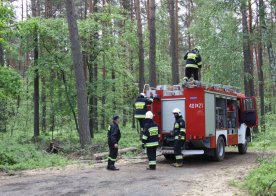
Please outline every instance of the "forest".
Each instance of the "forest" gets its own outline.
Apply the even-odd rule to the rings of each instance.
[[[254,131],[253,149],[271,154],[268,159],[262,159],[259,164],[259,168],[251,173],[244,182],[253,195],[267,191],[268,184],[275,180],[276,118],[276,6],[276,0],[77,0],[73,1],[53,0],[0,0],[0,171],[21,170],[70,164],[81,157],[88,160],[92,153],[107,151],[106,132],[114,114],[121,116],[122,141],[120,147],[134,146],[140,148],[138,125],[134,117],[134,103],[136,98],[143,89],[144,83],[151,86],[180,84],[183,80],[185,68],[184,54],[195,47],[200,47],[203,65],[200,71],[200,80],[208,83],[230,85],[238,88],[248,96],[257,96],[259,125]],[[45,151],[51,143],[61,150],[58,154],[50,154]],[[266,172],[275,170],[270,175]]]

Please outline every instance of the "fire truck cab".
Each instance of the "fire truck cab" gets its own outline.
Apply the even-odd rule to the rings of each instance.
[[[241,155],[247,153],[247,143],[252,141],[252,129],[256,126],[258,122],[255,97],[247,97],[234,87],[221,85],[211,85],[198,81],[194,81],[179,85],[170,86],[164,85],[160,85],[155,88],[145,85],[144,92],[147,97],[154,97],[154,101],[149,109],[153,112],[154,116],[153,120],[158,124],[161,131],[160,138],[161,151],[166,159],[173,159],[174,155],[173,144],[174,146],[173,127],[175,120],[172,111],[175,108],[179,108],[186,123],[186,141],[182,151],[182,155],[200,154],[204,154],[209,157],[211,157],[216,161],[223,161],[225,154],[225,146],[238,146],[238,150]]]

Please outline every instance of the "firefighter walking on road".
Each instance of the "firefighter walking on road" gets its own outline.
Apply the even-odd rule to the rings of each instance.
[[[154,99],[148,98],[146,97],[144,93],[141,93],[137,98],[135,104],[135,110],[136,108],[135,114],[135,118],[138,119],[141,128],[144,128],[145,120],[145,115],[148,110],[147,109],[147,105],[152,104],[153,100]]]
[[[202,62],[201,55],[199,53],[199,48],[201,47],[197,47],[192,50],[187,52],[184,57],[184,60],[186,60],[185,75],[184,79],[187,81],[188,80],[193,76],[194,80],[199,80],[199,68],[200,70],[202,66]]]
[[[153,118],[153,113],[150,111],[149,110],[146,114],[145,124],[143,132],[142,141],[143,142],[142,147],[145,148],[146,148],[149,164],[148,170],[155,170],[156,168],[156,151],[159,144],[159,129],[156,123],[152,120]]]
[[[120,170],[114,166],[118,153],[118,143],[121,137],[121,135],[119,127],[119,117],[120,116],[116,115],[113,117],[113,121],[111,125],[109,126],[108,131],[108,137],[109,153],[107,169],[110,170]]]
[[[174,142],[174,152],[176,161],[177,162],[173,164],[173,166],[178,167],[182,167],[183,165],[183,156],[181,150],[182,152],[182,146],[184,146],[186,137],[186,133],[185,122],[183,119],[180,109],[176,108],[171,112],[174,114],[175,118],[174,129],[173,128]]]

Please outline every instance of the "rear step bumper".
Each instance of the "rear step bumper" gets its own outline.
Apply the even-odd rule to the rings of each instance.
[[[182,150],[182,154],[185,155],[199,155],[204,154],[204,150]],[[161,149],[161,154],[174,154],[174,150],[168,149]]]

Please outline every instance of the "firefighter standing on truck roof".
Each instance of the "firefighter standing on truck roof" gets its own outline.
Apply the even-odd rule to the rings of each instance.
[[[201,57],[199,53],[200,46],[192,50],[187,52],[184,57],[184,60],[186,60],[185,75],[184,79],[187,81],[188,80],[193,76],[194,80],[199,80],[198,74],[199,72],[199,70],[202,66],[202,62]]]
[[[107,169],[110,170],[120,170],[114,166],[118,153],[118,143],[121,137],[121,135],[119,127],[119,117],[120,116],[116,115],[113,117],[113,121],[112,123],[108,128],[108,135],[107,133],[108,138],[109,152],[108,162]]]
[[[153,101],[154,100],[150,98],[150,99],[146,97],[144,93],[140,93],[140,94],[137,98],[135,104],[135,110],[136,108],[135,114],[135,118],[138,119],[141,128],[144,128],[145,115],[148,110],[147,109],[147,105],[151,104]]]
[[[142,147],[147,149],[147,153],[149,164],[148,170],[155,170],[156,168],[156,150],[159,144],[159,129],[156,123],[152,120],[153,116],[153,114],[150,110],[146,113],[144,129],[143,131],[142,142],[143,142]]]
[[[176,161],[177,162],[173,164],[173,166],[178,167],[182,167],[183,165],[183,156],[181,151],[181,147],[185,144],[186,134],[185,122],[182,117],[180,109],[176,108],[171,112],[174,114],[175,118],[174,129],[173,128],[174,144],[174,152]]]

